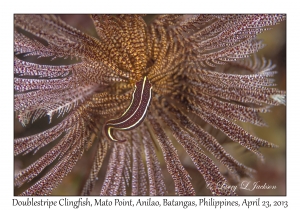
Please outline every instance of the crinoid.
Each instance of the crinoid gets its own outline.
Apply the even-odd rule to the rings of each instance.
[[[15,52],[14,67],[14,110],[21,124],[25,126],[47,115],[51,123],[54,115],[63,115],[58,123],[50,124],[52,127],[39,133],[14,139],[14,156],[33,154],[51,143],[52,146],[37,159],[15,175],[15,186],[19,187],[28,182],[26,190],[20,195],[49,195],[71,171],[78,161],[87,153],[94,157],[90,159],[91,166],[82,189],[82,195],[89,195],[95,185],[100,170],[106,156],[108,160],[105,176],[100,195],[167,195],[167,189],[162,171],[166,168],[173,180],[176,195],[196,195],[189,175],[176,148],[181,147],[197,170],[203,177],[207,186],[213,195],[235,195],[228,182],[215,163],[220,162],[237,180],[241,177],[250,176],[254,170],[239,162],[223,148],[222,144],[202,125],[206,123],[263,160],[263,156],[259,149],[263,147],[274,148],[274,144],[250,134],[237,122],[245,122],[260,126],[266,125],[259,114],[268,112],[271,106],[285,104],[285,92],[274,87],[273,75],[275,66],[268,60],[255,56],[249,57],[265,45],[255,37],[259,34],[285,19],[285,15],[264,14],[254,15],[156,15],[147,25],[142,15],[91,15],[98,37],[93,37],[67,24],[59,16],[49,15],[14,15],[15,26],[14,47]],[[70,64],[40,64],[25,59],[37,56],[55,59],[68,58],[77,58]],[[234,73],[230,72],[232,68],[239,69]]]

